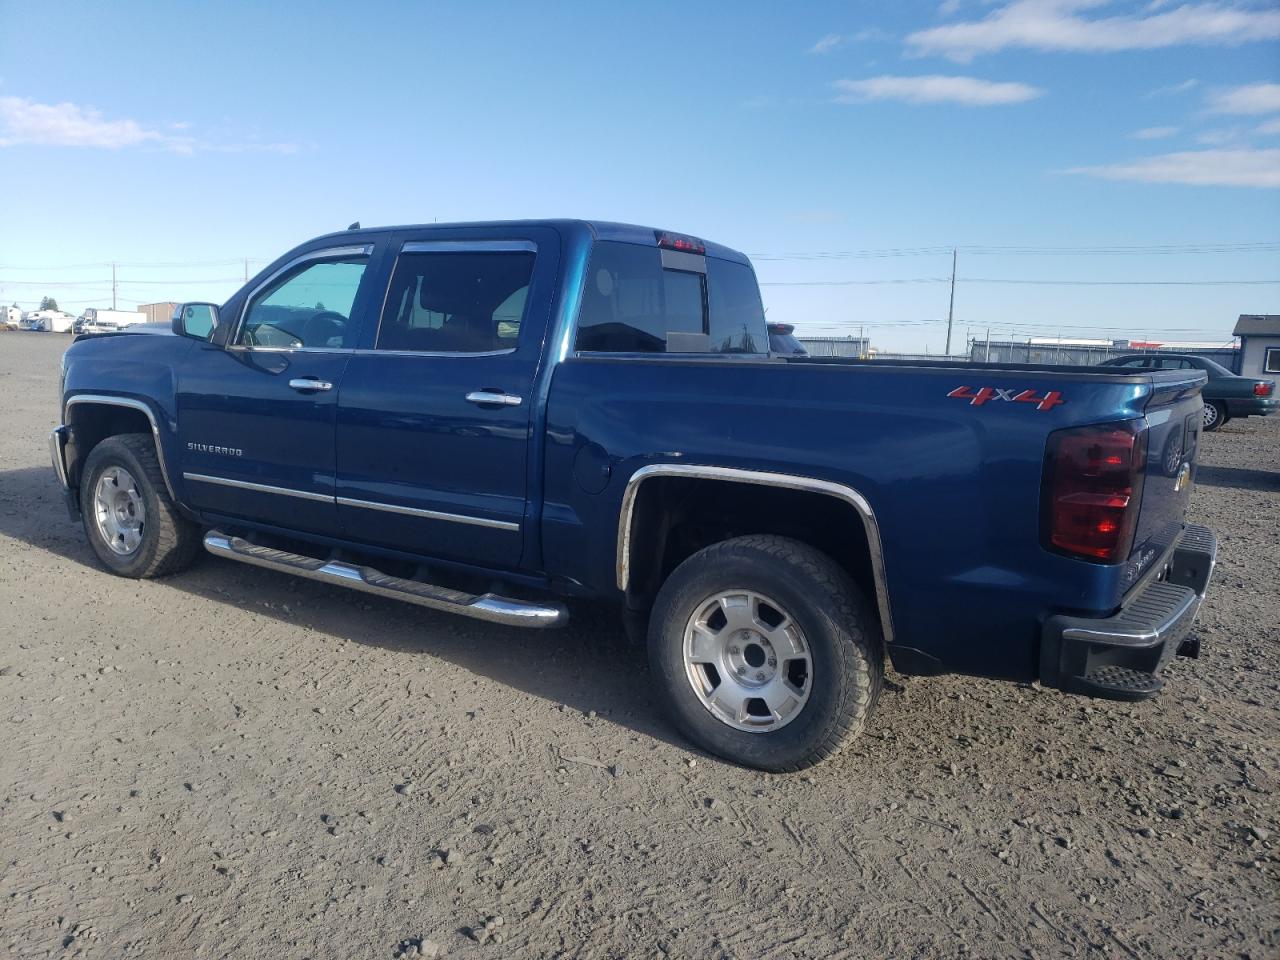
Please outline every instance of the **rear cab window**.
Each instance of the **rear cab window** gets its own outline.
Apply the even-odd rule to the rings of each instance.
[[[599,241],[594,245],[584,286],[575,347],[578,352],[766,355],[770,349],[767,328],[755,275],[748,265],[718,257],[618,241]]]

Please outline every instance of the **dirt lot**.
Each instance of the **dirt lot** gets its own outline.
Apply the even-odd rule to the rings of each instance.
[[[0,944],[14,956],[391,958],[424,940],[442,956],[671,957],[1275,957],[1280,951],[1280,674],[1275,639],[1280,616],[1280,421],[1235,421],[1205,440],[1193,514],[1221,536],[1219,570],[1201,619],[1205,657],[1171,665],[1167,690],[1156,701],[1128,706],[968,678],[894,679],[871,732],[851,753],[803,775],[778,777],[743,771],[691,750],[654,716],[642,659],[603,610],[577,607],[569,630],[533,635],[369,598],[211,558],[167,582],[129,582],[103,573],[61,504],[46,455],[63,336],[3,333],[0,349]]]

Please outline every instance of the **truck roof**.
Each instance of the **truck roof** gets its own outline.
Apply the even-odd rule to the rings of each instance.
[[[372,227],[360,227],[331,233],[315,239],[375,237],[384,234],[407,230],[420,231],[438,230],[451,232],[466,228],[548,227],[567,234],[579,231],[588,231],[593,239],[624,242],[657,247],[656,234],[666,229],[607,221],[568,219],[532,219],[395,225]],[[705,244],[707,255],[736,262],[749,263],[746,255],[729,247],[698,237]],[[680,234],[684,231],[669,231]]]

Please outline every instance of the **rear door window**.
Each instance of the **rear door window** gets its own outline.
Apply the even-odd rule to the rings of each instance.
[[[483,353],[510,350],[516,348],[535,260],[535,252],[520,250],[402,252],[397,261],[384,307],[376,343],[376,350],[433,353]]]

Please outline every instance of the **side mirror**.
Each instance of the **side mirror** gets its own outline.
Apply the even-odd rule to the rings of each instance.
[[[213,303],[193,302],[178,305],[172,317],[172,329],[175,334],[200,340],[207,341],[219,323],[219,307]]]

